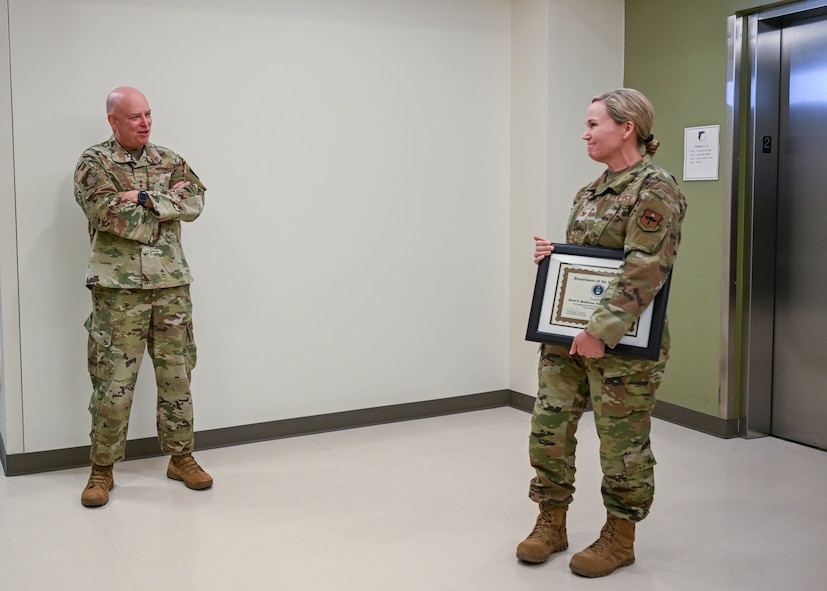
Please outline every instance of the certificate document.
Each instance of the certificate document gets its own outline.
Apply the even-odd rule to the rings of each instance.
[[[582,265],[561,262],[557,268],[558,274],[552,316],[550,320],[550,325],[563,327],[574,327],[583,329],[598,306],[617,273],[617,269]],[[637,321],[626,334],[633,336],[637,334]]]
[[[623,264],[623,251],[598,247],[558,244],[554,244],[554,251],[539,264],[526,336],[526,340],[549,343],[570,345],[574,337],[587,326],[590,319],[599,306]],[[657,295],[614,348],[607,348],[607,353],[657,360],[659,356],[671,275]]]

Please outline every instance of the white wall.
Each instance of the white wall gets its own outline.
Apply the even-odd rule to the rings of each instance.
[[[622,70],[622,0],[588,2],[544,0],[284,0],[280,1],[146,0],[139,5],[103,0],[0,0],[9,4],[12,85],[2,94],[13,103],[15,193],[0,193],[2,211],[16,204],[17,250],[13,261],[1,250],[2,297],[3,336],[20,311],[19,384],[15,393],[9,387],[9,341],[5,341],[7,452],[24,453],[89,444],[83,321],[91,308],[83,280],[88,248],[85,219],[72,198],[71,172],[82,149],[109,136],[103,105],[107,91],[120,84],[136,85],[148,95],[154,114],[153,141],[182,152],[208,187],[206,213],[184,229],[184,243],[196,280],[193,286],[199,364],[194,373],[197,429],[201,430],[511,388],[528,393],[535,391],[536,346],[522,342],[533,280],[531,234],[560,230],[574,190],[594,176],[578,138],[589,96],[619,83]],[[148,357],[139,381],[130,438],[154,435],[154,391]],[[593,44],[575,33],[591,34],[597,22],[604,40]],[[4,231],[0,247],[11,242]]]
[[[509,333],[511,346],[509,355],[510,387],[514,390],[526,394],[535,395],[537,390],[537,344],[525,341],[526,328],[537,267],[531,261],[534,235],[549,236],[546,219],[550,205],[547,197],[548,179],[549,62],[556,58],[549,53],[549,0],[514,0],[512,4],[511,139],[511,153],[510,288]]]
[[[20,362],[17,271],[16,223],[14,192],[14,170],[11,116],[11,82],[9,52],[8,0],[0,0],[0,434],[7,449],[22,449],[23,436],[20,373]]]
[[[139,4],[96,0],[10,0],[25,450],[29,452],[87,444],[89,383],[85,370],[85,336],[81,325],[91,306],[82,282],[88,250],[85,221],[72,196],[71,174],[83,148],[108,136],[103,99],[111,88],[124,83],[142,88],[153,106],[154,140],[183,154],[208,186],[206,213],[184,229],[184,243],[196,280],[193,286],[199,364],[194,373],[197,430],[504,389],[507,385],[507,292],[509,3],[504,0],[295,1],[265,2],[144,1]],[[154,435],[153,387],[147,359],[139,384],[130,438]]]
[[[599,175],[603,168],[589,159],[582,138],[586,110],[592,97],[604,91],[623,86],[624,0],[513,0],[512,5],[512,56],[511,155],[510,320],[509,388],[518,392],[535,396],[537,388],[537,344],[524,341],[536,271],[532,259],[534,234],[556,241],[565,242],[565,227],[573,198],[578,189]]]

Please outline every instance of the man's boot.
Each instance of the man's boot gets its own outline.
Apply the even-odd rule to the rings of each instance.
[[[82,494],[81,499],[82,505],[88,507],[96,507],[105,505],[109,499],[109,492],[113,489],[114,485],[113,466],[103,466],[92,464],[92,470],[87,485]]]
[[[540,512],[533,530],[526,539],[517,546],[516,555],[519,560],[531,563],[544,563],[552,553],[565,550],[568,546],[566,527],[566,513],[569,506],[553,506],[540,504]]]
[[[201,468],[195,460],[191,453],[182,455],[173,455],[170,459],[167,471],[167,477],[174,480],[183,481],[186,487],[196,490],[207,489],[213,485],[213,478]]]
[[[622,519],[609,513],[605,524],[598,539],[592,545],[573,556],[570,562],[570,568],[574,573],[587,577],[600,577],[610,574],[620,567],[631,565],[635,562],[634,550],[635,528],[635,522]]]

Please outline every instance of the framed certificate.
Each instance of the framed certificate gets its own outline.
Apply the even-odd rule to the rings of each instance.
[[[589,246],[554,244],[554,251],[539,264],[526,336],[526,340],[546,343],[570,345],[574,337],[585,328],[593,313],[600,304],[603,295],[618,272],[623,260],[623,250]],[[654,360],[658,360],[666,313],[666,309],[671,278],[671,273],[653,301],[614,348],[606,348],[607,353]]]

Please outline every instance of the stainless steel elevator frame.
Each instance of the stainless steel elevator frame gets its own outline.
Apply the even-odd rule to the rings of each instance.
[[[739,418],[739,435],[749,438],[769,435],[771,428],[776,237],[775,216],[759,215],[776,209],[778,180],[779,84],[781,65],[781,31],[784,26],[801,19],[827,14],[827,0],[807,0],[752,14],[731,16],[728,20],[727,119],[725,175],[726,185],[725,227],[729,234],[724,238],[723,301],[721,391],[721,417]],[[765,153],[765,137],[776,144],[775,148]],[[741,394],[740,403],[736,403],[738,390]],[[741,277],[740,289],[736,282]]]

